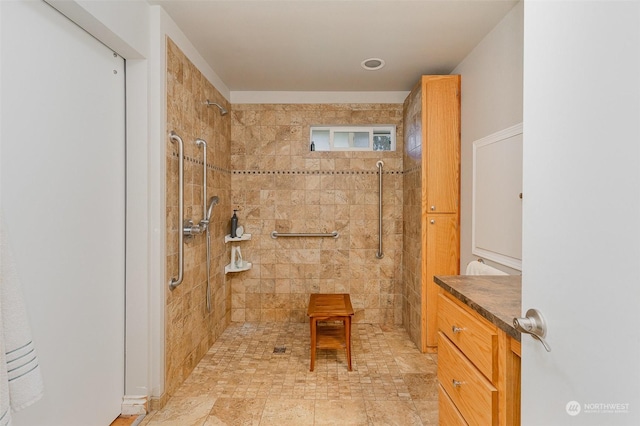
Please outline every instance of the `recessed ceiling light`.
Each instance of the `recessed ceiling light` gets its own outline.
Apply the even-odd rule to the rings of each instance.
[[[366,70],[378,70],[384,67],[385,65],[385,61],[381,59],[377,58],[369,58],[361,62],[361,66]]]

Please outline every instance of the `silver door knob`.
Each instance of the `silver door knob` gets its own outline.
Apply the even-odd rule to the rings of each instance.
[[[547,352],[551,352],[551,348],[545,340],[547,329],[545,320],[541,313],[536,309],[529,309],[526,313],[526,318],[514,318],[513,322],[514,328],[522,333],[528,334],[542,343]]]

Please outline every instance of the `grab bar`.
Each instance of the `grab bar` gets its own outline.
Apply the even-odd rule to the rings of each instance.
[[[275,239],[279,237],[329,237],[338,238],[339,234],[337,230],[330,233],[279,233],[275,230],[271,232],[271,237]]]
[[[178,143],[179,157],[179,222],[178,226],[179,232],[178,231],[179,239],[179,270],[177,278],[171,278],[169,285],[170,290],[173,290],[183,282],[184,268],[184,233],[183,229],[184,207],[184,144],[182,139],[174,131],[170,131],[170,141]]]
[[[383,167],[384,163],[381,160],[376,163],[377,168],[378,166],[379,182],[379,231],[378,235],[379,239],[379,248],[376,254],[376,258],[381,259],[384,257],[383,251],[382,222],[382,210],[383,188]]]
[[[203,212],[201,221],[199,222],[203,232],[208,223],[206,219],[207,211],[207,144],[205,140],[201,139],[196,139],[195,142],[197,146],[203,146],[203,179],[202,208]]]

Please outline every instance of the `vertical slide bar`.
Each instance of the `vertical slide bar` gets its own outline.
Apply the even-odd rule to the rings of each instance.
[[[197,146],[203,146],[203,183],[202,204],[203,204],[202,208],[203,210],[201,223],[206,220],[207,210],[207,144],[205,140],[201,139],[196,139],[195,142]],[[208,225],[208,221],[205,225]]]

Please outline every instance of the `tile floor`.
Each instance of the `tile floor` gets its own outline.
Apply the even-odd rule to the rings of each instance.
[[[140,426],[173,425],[179,426],[246,425],[432,425],[438,422],[436,371],[436,355],[420,354],[402,327],[393,327],[355,323],[352,332],[352,372],[347,372],[345,351],[318,350],[315,372],[309,372],[309,325],[301,323],[232,323],[203,358],[193,372],[162,409],[147,416]],[[285,353],[274,353],[274,347],[286,347]]]

